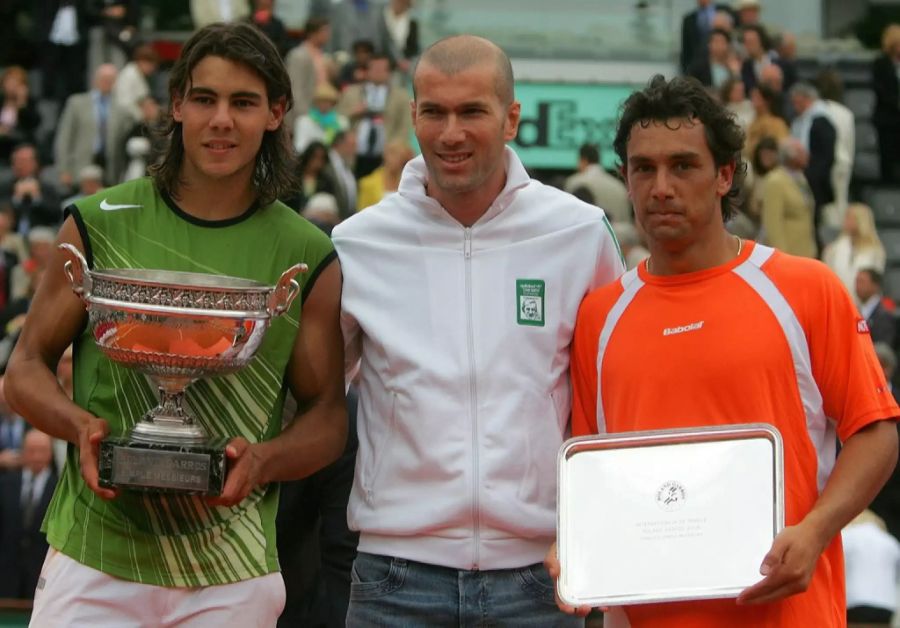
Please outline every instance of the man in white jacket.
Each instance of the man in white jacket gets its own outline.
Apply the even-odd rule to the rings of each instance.
[[[423,54],[414,73],[413,125],[423,154],[405,166],[398,192],[334,228],[333,236],[343,267],[342,322],[350,370],[359,369],[359,450],[348,515],[350,526],[362,533],[353,573],[347,626],[457,626],[466,623],[544,627],[579,625],[582,620],[561,615],[555,608],[552,582],[540,561],[555,536],[556,454],[567,433],[570,412],[569,347],[578,306],[585,293],[616,278],[624,271],[621,256],[603,211],[529,178],[516,154],[504,145],[516,136],[520,116],[509,59],[495,44],[473,36],[457,36],[438,41]]]

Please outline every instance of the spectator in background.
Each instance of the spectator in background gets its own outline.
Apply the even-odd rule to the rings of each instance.
[[[643,239],[640,234],[636,223],[618,221],[611,224],[614,233],[618,242],[627,269],[631,270],[651,255],[644,245]]]
[[[365,81],[368,64],[375,53],[374,44],[368,40],[360,40],[353,43],[351,53],[351,59],[343,65],[338,76],[338,85],[342,90],[351,84],[360,83]]]
[[[349,127],[349,122],[346,117],[337,112],[336,107],[339,97],[338,91],[328,81],[317,86],[313,95],[312,105],[307,113],[297,118],[294,127],[293,141],[295,150],[301,154],[312,141],[319,141],[327,145],[331,143],[338,132],[345,130]]]
[[[11,254],[17,261],[26,259],[28,255],[27,245],[23,236],[14,230],[15,224],[15,214],[10,201],[8,200],[0,200],[0,251]]]
[[[147,175],[149,166],[154,163],[151,159],[151,141],[145,137],[130,137],[125,144],[125,149],[127,164],[121,179],[122,182],[130,181]]]
[[[130,131],[123,139],[118,149],[118,154],[122,155],[126,165],[120,181],[126,181],[145,176],[147,168],[158,161],[162,157],[163,142],[160,142],[155,133],[160,117],[161,110],[159,102],[152,95],[147,95],[138,102],[142,117],[132,126]]]
[[[796,34],[785,31],[776,37],[775,48],[780,60],[780,65],[784,72],[784,81],[788,88],[793,85],[798,79],[796,61],[797,63],[797,45]]]
[[[148,44],[142,44],[135,48],[131,61],[123,67],[116,77],[111,92],[112,99],[121,110],[126,111],[130,114],[134,122],[139,122],[142,118],[140,103],[144,98],[151,95],[149,79],[157,71],[159,64],[159,56],[153,47]]]
[[[737,58],[731,46],[730,34],[721,29],[713,29],[709,35],[708,46],[708,55],[697,57],[688,70],[688,74],[695,77],[706,87],[718,89],[729,79],[739,74],[740,70],[740,62]]]
[[[304,29],[304,41],[289,51],[285,62],[291,82],[294,105],[291,111],[286,114],[285,123],[291,128],[298,117],[308,112],[317,86],[329,82],[329,63],[325,56],[324,49],[331,36],[331,28],[327,18],[311,17],[306,22]]]
[[[20,259],[24,259],[24,253],[21,258],[18,253],[4,247],[0,246],[0,310],[2,310],[11,299],[15,290],[13,272],[18,265]],[[12,224],[11,208],[7,205],[3,210],[0,210],[0,238],[6,239]]]
[[[735,17],[729,8],[717,8],[712,24],[713,28],[722,30],[728,33],[730,41],[734,42],[735,28]]]
[[[773,137],[767,136],[758,141],[751,156],[751,166],[748,170],[747,182],[751,187],[748,203],[745,208],[745,212],[757,225],[761,223],[763,210],[763,182],[765,175],[775,168],[780,165],[779,141]]]
[[[117,69],[112,64],[103,64],[95,71],[92,91],[71,96],[63,110],[56,133],[54,145],[54,159],[62,185],[69,187],[73,184],[75,175],[86,165],[93,163],[104,167],[107,183],[117,183],[124,166],[120,150],[122,139],[134,123],[130,114],[119,106],[110,95],[117,76]]]
[[[820,229],[824,207],[835,200],[834,188],[832,182],[832,170],[835,164],[837,133],[834,125],[829,118],[826,106],[820,99],[818,92],[811,84],[801,82],[794,85],[789,91],[790,100],[797,115],[791,125],[792,135],[801,141],[809,154],[809,163],[804,171],[815,201],[815,213],[816,239],[821,248],[822,243]]]
[[[35,41],[33,41],[33,33],[24,32],[21,26],[23,18],[30,18],[33,8],[20,0],[6,0],[0,3],[0,67],[19,65],[31,68],[34,64],[35,50]]]
[[[56,237],[56,229],[43,226],[32,227],[27,236],[28,255],[24,258],[20,259],[20,263],[12,269],[12,280],[13,288],[4,314],[0,314],[0,338],[11,330],[1,329],[5,323],[27,310],[27,303],[36,289],[35,278],[40,278],[40,273],[46,268],[53,250]],[[10,310],[9,305],[16,301],[26,301],[17,305]]]
[[[386,34],[379,26],[382,19],[381,4],[368,0],[336,0],[331,9],[331,22],[333,26],[333,32],[329,47],[330,51],[336,53],[348,53],[354,41],[368,40],[373,42],[377,54],[387,54],[388,42],[385,38]]]
[[[741,29],[748,27],[761,25],[760,19],[761,7],[758,0],[738,0],[735,7],[736,14],[738,23]]]
[[[35,139],[34,134],[41,121],[36,102],[30,93],[27,72],[20,66],[10,66],[5,69],[0,80],[0,135],[0,163],[8,163],[13,147],[21,143],[33,143]]]
[[[25,296],[11,300],[6,305],[0,312],[0,363],[4,368],[8,364],[9,358],[18,340],[29,311],[35,292],[45,273],[45,266],[40,266],[30,260],[26,260],[25,266],[28,277],[27,286],[28,292]],[[48,249],[53,243],[49,242]]]
[[[745,89],[744,84],[739,77],[729,77],[722,85],[719,90],[719,99],[725,106],[735,117],[738,124],[745,133],[752,122],[755,116],[753,105],[747,97],[747,93]]]
[[[42,82],[42,94],[44,98],[51,100],[61,106],[69,96],[84,91],[87,71],[87,53],[88,29],[95,18],[93,1],[85,0],[36,0],[32,3],[35,22],[35,32],[41,56]]]
[[[790,135],[790,130],[785,121],[780,115],[778,94],[769,85],[761,83],[750,93],[750,98],[754,111],[754,117],[748,128],[745,143],[745,154],[752,156],[755,152],[757,144],[765,137],[770,137],[779,142]]]
[[[356,133],[352,130],[338,132],[329,150],[329,162],[325,170],[325,175],[333,182],[334,195],[338,204],[338,209],[342,220],[355,213],[357,205],[357,182],[353,172],[357,149]]]
[[[330,236],[333,227],[339,223],[340,219],[336,199],[332,194],[325,192],[317,192],[310,197],[305,206],[300,213],[305,218],[311,222],[324,232]]]
[[[413,17],[412,10],[413,0],[389,0],[381,11],[380,29],[381,33],[379,39],[384,42],[386,46],[384,51],[389,57],[394,67],[400,72],[405,75],[410,72],[412,60],[420,53],[418,21]]]
[[[326,173],[326,167],[328,163],[328,149],[324,144],[318,141],[311,141],[300,156],[298,168],[300,175],[300,187],[295,198],[285,200],[287,204],[300,212],[305,208],[309,199],[316,194],[322,192],[334,194],[334,182]]]
[[[100,12],[100,22],[104,35],[105,43],[109,45],[103,56],[118,67],[123,66],[131,58],[134,47],[138,44],[139,36],[138,30],[140,25],[141,15],[140,0],[102,0],[103,7]]]
[[[291,41],[283,21],[275,15],[274,8],[275,0],[254,0],[254,10],[250,17],[250,21],[265,34],[275,45],[282,57],[286,55],[291,46]]]
[[[826,69],[818,75],[816,82],[827,117],[832,123],[836,130],[835,158],[831,173],[831,180],[834,193],[834,202],[825,208],[825,223],[836,231],[842,222],[849,200],[849,190],[855,153],[855,117],[852,111],[842,103],[843,97],[843,84],[840,76],[835,69]]]
[[[681,40],[680,66],[682,73],[687,73],[695,61],[706,56],[708,38],[713,29],[716,15],[719,11],[731,13],[728,5],[716,4],[708,0],[697,0],[697,8],[684,16],[682,21]]]
[[[94,164],[90,164],[85,166],[79,171],[77,179],[78,189],[74,195],[68,197],[61,202],[61,217],[63,211],[70,205],[82,198],[95,194],[104,188],[103,180],[104,178],[103,168]]]
[[[591,197],[591,204],[601,207],[605,212],[610,222],[631,222],[632,218],[630,201],[624,184],[619,178],[608,173],[601,165],[601,153],[598,144],[584,143],[579,150],[577,172],[566,179],[563,187],[565,191],[573,194],[579,187],[584,187],[589,190]]]
[[[900,182],[900,24],[891,24],[885,28],[882,37],[882,54],[873,61],[872,70],[872,82],[876,97],[873,115],[873,122],[878,132],[878,137],[881,171],[881,177],[884,182],[893,183]]]
[[[0,477],[4,476],[2,472],[17,468],[21,467],[21,451],[25,434],[30,428],[24,419],[12,411],[7,402],[3,390],[3,383],[4,375],[0,374]]]
[[[843,529],[841,533],[845,566],[847,619],[849,628],[864,628],[882,625],[888,627],[897,608],[897,589],[900,582],[900,542],[888,533],[885,522],[869,509],[861,513]]]
[[[382,163],[382,154],[387,143],[397,140],[408,140],[412,129],[409,106],[409,95],[406,88],[392,83],[390,60],[386,55],[377,54],[369,61],[366,83],[352,85],[346,88],[338,104],[338,111],[349,119],[358,137],[357,156],[354,173],[357,178],[362,178],[371,172]]]
[[[780,165],[771,170],[762,180],[762,225],[768,244],[789,254],[813,258],[818,254],[813,232],[813,199],[803,173],[809,157],[803,145],[795,138],[785,138],[780,144]]]
[[[402,171],[407,162],[415,156],[408,142],[404,140],[397,139],[387,143],[384,150],[383,164],[366,176],[359,180],[357,210],[362,210],[377,203],[385,196],[398,190]]]
[[[868,206],[860,203],[853,203],[848,206],[841,233],[825,249],[821,258],[838,276],[851,295],[855,294],[855,281],[857,273],[864,268],[872,268],[884,273],[886,257],[884,248],[878,236],[872,211]]]
[[[863,268],[858,271],[855,280],[855,289],[854,293],[862,316],[867,322],[872,341],[876,343],[882,342],[889,346],[894,346],[897,324],[894,313],[885,302],[882,286],[883,282],[883,277],[880,271],[874,268]]]
[[[190,0],[190,11],[195,31],[210,24],[220,22],[233,22],[247,19],[250,14],[249,0]]]
[[[780,66],[776,64],[769,64],[761,69],[760,79],[759,83],[770,87],[775,93],[778,106],[775,110],[779,116],[789,123],[795,117],[795,113],[784,91],[784,73]]]
[[[769,65],[778,64],[777,54],[771,48],[771,41],[765,29],[758,25],[750,25],[742,28],[742,41],[746,56],[741,67],[741,76],[747,93],[752,92],[753,88],[760,82],[762,69]]]
[[[34,226],[41,225],[57,226],[61,221],[58,193],[54,186],[49,185],[40,179],[41,168],[36,149],[32,144],[22,144],[13,149],[11,160],[12,180],[4,185],[0,186],[0,199],[10,201],[14,212],[17,232],[24,235]]]
[[[48,549],[48,544],[41,530],[41,525],[57,482],[57,475],[53,462],[52,438],[44,433],[33,428],[25,434],[21,455],[22,469],[0,476],[0,545],[3,549],[0,553],[0,598],[32,599]]]

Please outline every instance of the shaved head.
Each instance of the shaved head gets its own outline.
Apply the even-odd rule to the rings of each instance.
[[[486,39],[471,35],[454,35],[437,41],[425,50],[417,62],[413,77],[413,91],[416,96],[416,76],[421,65],[428,65],[448,76],[452,76],[475,66],[491,64],[495,67],[496,80],[495,84],[497,95],[504,105],[510,105],[514,99],[514,78],[510,60],[500,47]]]

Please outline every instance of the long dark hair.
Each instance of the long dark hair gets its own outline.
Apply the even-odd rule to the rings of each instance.
[[[681,119],[695,119],[703,124],[707,143],[717,168],[734,162],[735,168],[731,189],[722,199],[721,207],[723,219],[727,221],[734,215],[747,167],[741,156],[744,140],[744,134],[731,113],[711,96],[694,77],[677,77],[668,82],[662,75],[655,75],[646,88],[635,92],[624,102],[614,142],[614,149],[622,166],[627,165],[627,145],[631,131],[635,124],[647,125],[651,122],[663,122]]]
[[[265,35],[251,24],[238,22],[229,24],[212,24],[197,31],[186,43],[170,74],[169,87],[170,102],[185,94],[189,86],[193,69],[207,56],[217,56],[250,68],[262,78],[266,86],[269,105],[284,100],[286,113],[293,104],[290,80],[277,49]],[[296,159],[286,126],[282,123],[276,130],[265,132],[257,157],[252,182],[261,206],[278,199],[288,196],[298,188]],[[173,120],[171,103],[169,109],[157,132],[166,142],[165,151],[159,162],[150,167],[150,172],[158,189],[177,199],[178,187],[183,184],[181,170],[184,158],[184,147],[180,122]]]

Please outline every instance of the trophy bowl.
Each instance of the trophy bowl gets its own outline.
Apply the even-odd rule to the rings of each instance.
[[[88,325],[97,347],[108,359],[146,374],[158,387],[160,400],[124,437],[109,437],[100,444],[100,485],[158,492],[220,494],[225,482],[225,436],[209,436],[184,406],[184,390],[196,379],[232,374],[252,361],[272,320],[286,311],[301,289],[294,277],[308,268],[302,263],[286,269],[274,287],[253,280],[199,273],[140,269],[108,269],[92,272],[80,250],[69,244],[60,244],[67,258],[63,268],[74,292],[84,301],[88,314]]]

